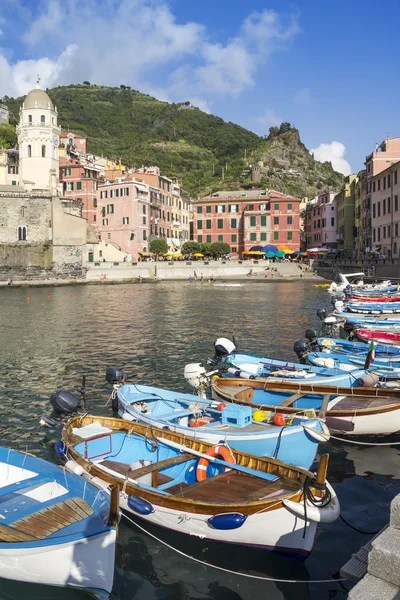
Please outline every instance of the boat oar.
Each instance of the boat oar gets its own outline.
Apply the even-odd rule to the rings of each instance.
[[[172,447],[186,453],[192,454],[201,458],[204,458],[211,462],[224,466],[228,468],[256,476],[262,479],[265,479],[269,481],[275,481],[280,477],[269,473],[264,473],[257,470],[242,466],[235,463],[231,463],[192,449],[173,441],[158,437],[156,438],[159,442]]]

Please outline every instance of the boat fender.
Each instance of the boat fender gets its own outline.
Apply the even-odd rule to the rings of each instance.
[[[379,380],[379,376],[377,374],[373,373],[369,373],[357,378],[357,382],[360,387],[373,387],[377,384]]]
[[[209,518],[206,522],[210,525],[215,529],[222,530],[228,530],[237,529],[243,525],[246,520],[248,515],[246,515],[239,513],[222,513]]]
[[[273,418],[274,425],[278,426],[282,426],[285,425],[286,421],[285,420],[285,416],[281,413],[276,413]]]
[[[58,440],[55,444],[55,449],[57,454],[61,459],[65,461],[66,459],[66,447],[63,441],[64,440]]]
[[[307,500],[307,506],[305,510],[303,501],[299,502],[294,502],[285,498],[282,502],[285,507],[288,511],[304,520],[311,521],[318,523],[330,523],[336,520],[340,514],[340,504],[336,494],[331,485],[327,481],[325,484],[331,495],[330,501],[328,505],[323,507],[317,507]]]
[[[73,460],[68,460],[65,464],[65,469],[71,473],[73,473],[80,476],[85,472],[84,468]]]
[[[226,407],[226,404],[222,403],[220,403],[220,405],[219,403],[217,407],[216,407],[218,411],[222,411],[222,409]]]
[[[253,413],[252,417],[255,422],[262,422],[268,420],[271,414],[271,412],[269,411],[259,410],[255,410]]]
[[[154,509],[151,503],[140,497],[136,496],[129,496],[127,502],[130,509],[139,514],[144,515],[148,515],[154,512]]]
[[[322,431],[319,431],[308,426],[304,424],[302,424],[303,429],[307,432],[308,435],[319,442],[324,442],[329,441],[330,437],[330,432],[328,428],[325,423],[321,422],[321,425]]]

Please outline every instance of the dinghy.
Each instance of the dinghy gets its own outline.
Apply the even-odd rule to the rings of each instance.
[[[352,313],[367,314],[400,314],[400,302],[374,303],[370,303],[356,302],[352,301],[347,303],[346,304],[346,309]]]
[[[326,480],[327,454],[321,458],[316,476],[306,470],[288,465],[276,459],[254,456],[231,449],[227,444],[212,445],[200,440],[187,437],[167,429],[152,428],[145,424],[97,416],[75,416],[64,426],[62,437],[71,467],[89,481],[94,477],[119,486],[121,506],[128,513],[155,525],[203,539],[276,551],[291,552],[305,556],[311,551],[318,523],[333,522],[339,515],[340,507],[335,492]]]
[[[383,330],[369,330],[359,328],[361,329],[356,329],[356,334],[359,339],[364,342],[370,342],[372,339],[380,344],[393,345],[400,346],[400,332],[396,332]]]
[[[311,343],[311,347],[315,349],[319,348],[322,351],[329,354],[331,352],[338,354],[348,354],[359,357],[366,357],[369,347],[365,342],[359,342],[334,338],[319,337]],[[375,360],[383,359],[384,360],[389,360],[392,364],[400,360],[400,347],[388,345],[375,344]]]
[[[364,367],[366,361],[366,357],[348,354],[340,354],[321,352],[309,352],[306,359],[313,365],[318,366],[325,366],[335,368],[344,371],[350,372]],[[375,373],[379,378],[381,387],[385,387],[386,383],[390,381],[392,387],[400,387],[400,363],[394,364],[387,359],[375,358],[373,362],[368,368],[369,371]]]
[[[223,362],[232,366],[227,371],[226,377],[239,377],[248,379],[257,378],[262,378],[267,381],[285,382],[290,381],[295,381],[299,383],[311,382],[314,385],[325,385],[353,388],[365,385],[365,377],[371,382],[369,372],[361,368],[350,373],[344,372],[336,368],[324,367],[318,367],[310,365],[282,361],[266,358],[255,357],[250,355],[236,354],[231,354],[223,358]],[[379,382],[377,377],[375,383]]]
[[[319,441],[325,441],[329,431],[322,420],[294,416],[289,422],[279,425],[274,423],[273,417],[267,422],[260,422],[258,413],[249,407],[219,404],[192,394],[185,394],[148,386],[127,384],[117,387],[118,409],[121,419],[138,421],[154,427],[166,427],[188,437],[194,437],[216,445],[221,441],[238,450],[260,456],[271,456],[284,462],[309,469],[315,458]],[[185,373],[190,369],[191,365],[187,365]]]
[[[216,378],[212,381],[212,397],[219,402],[231,402],[240,403],[275,413],[283,414],[286,418],[290,415],[312,410],[321,411],[325,406],[326,414],[326,423],[330,430],[338,431],[345,435],[369,435],[392,434],[400,431],[400,399],[398,393],[394,390],[381,390],[377,388],[364,388],[357,389],[337,388],[329,386],[314,386],[310,383],[268,382],[259,379],[251,380]]]
[[[109,597],[113,584],[116,535],[116,528],[118,517],[118,489],[111,494],[59,467],[31,455],[0,447],[0,577],[18,581],[76,588],[84,590],[102,598]]]

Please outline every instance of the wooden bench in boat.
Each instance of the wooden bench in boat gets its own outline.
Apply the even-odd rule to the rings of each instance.
[[[72,498],[42,509],[9,525],[0,524],[0,542],[23,542],[43,539],[61,530],[90,516],[94,513],[93,509],[81,498]]]
[[[167,467],[179,464],[187,461],[193,458],[192,454],[185,453],[165,459],[137,469],[131,470],[131,466],[128,464],[110,460],[105,460],[100,463],[97,463],[99,467],[103,466],[120,474],[131,479],[136,479],[150,473],[152,474],[152,486],[156,487],[161,484],[173,480],[172,478],[159,472],[161,470]]]

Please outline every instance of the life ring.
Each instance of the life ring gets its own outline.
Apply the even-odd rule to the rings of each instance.
[[[234,464],[236,463],[235,459],[231,451],[227,446],[221,445],[210,447],[205,454],[211,457],[218,457],[227,462]],[[207,477],[207,469],[210,461],[205,458],[200,458],[197,467],[196,473],[196,477],[197,481],[204,481]],[[226,468],[225,471],[231,470]]]

